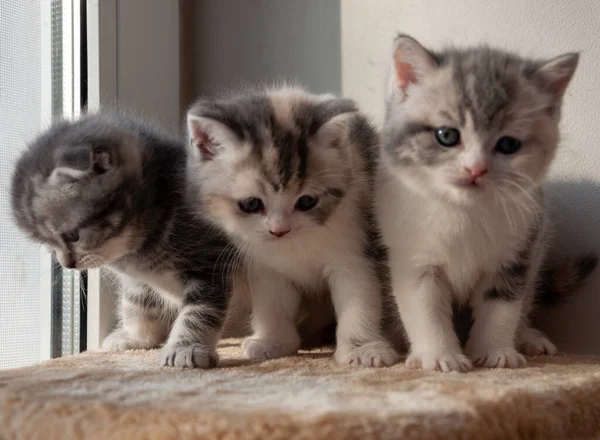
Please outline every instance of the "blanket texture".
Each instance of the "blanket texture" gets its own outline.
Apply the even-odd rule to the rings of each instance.
[[[452,373],[448,374],[407,370],[401,365],[379,369],[335,365],[330,348],[301,353],[297,356],[253,364],[242,358],[238,340],[224,340],[220,344],[221,367],[209,371],[162,368],[157,365],[157,351],[132,351],[121,353],[94,352],[53,360],[37,366],[0,372],[0,439],[249,439],[514,439],[597,438],[600,434],[600,358],[570,356],[530,359],[527,368],[515,370],[476,370],[468,374]]]

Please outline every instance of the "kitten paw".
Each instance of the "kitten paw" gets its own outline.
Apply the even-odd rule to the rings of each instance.
[[[122,330],[115,330],[105,338],[102,344],[102,349],[110,351],[120,351],[140,349],[149,349],[156,348],[156,346],[153,342],[135,340],[124,331]]]
[[[520,352],[528,356],[553,355],[557,354],[557,348],[541,331],[531,328],[526,328],[517,336],[517,345]]]
[[[526,366],[526,360],[517,350],[511,347],[494,349],[487,352],[471,353],[470,357],[475,365],[479,367],[496,368],[518,368]]]
[[[394,350],[390,344],[385,341],[372,341],[357,347],[348,348],[338,347],[335,352],[334,357],[338,363],[343,364],[371,367],[381,367],[390,366],[396,363],[399,359],[398,353]]]
[[[241,346],[243,352],[246,358],[257,361],[261,361],[271,359],[288,356],[292,356],[296,354],[299,347],[299,343],[293,342],[288,343],[257,338],[253,337],[249,337],[244,340]]]
[[[210,349],[202,344],[192,344],[188,345],[167,345],[160,351],[160,362],[161,366],[184,368],[202,368],[204,369],[214,367],[218,364],[218,356],[214,349]]]
[[[467,356],[461,353],[444,353],[440,354],[434,353],[411,353],[408,357],[405,363],[405,366],[410,369],[420,369],[445,372],[450,372],[454,371],[461,372],[467,372],[473,370],[473,365]]]

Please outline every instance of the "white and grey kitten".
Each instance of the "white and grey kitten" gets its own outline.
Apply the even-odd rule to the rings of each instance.
[[[338,320],[335,359],[341,363],[379,367],[397,362],[398,355],[381,334],[382,295],[386,280],[386,251],[381,243],[372,203],[378,158],[377,137],[371,125],[357,110],[354,102],[329,95],[316,96],[299,88],[283,88],[271,90],[259,90],[228,99],[199,101],[188,113],[190,144],[195,157],[189,181],[196,182],[197,205],[218,225],[225,229],[248,257],[247,268],[253,303],[253,335],[244,341],[243,348],[246,356],[253,359],[275,358],[296,353],[301,342],[296,326],[296,319],[302,296],[330,294]]]
[[[516,367],[525,365],[525,359],[516,349],[532,354],[554,354],[557,348],[541,333],[529,326],[528,317],[532,308],[548,237],[548,223],[541,186],[558,146],[560,113],[563,95],[578,63],[578,54],[568,54],[546,61],[524,59],[509,53],[484,47],[435,53],[427,50],[411,37],[399,35],[394,44],[392,70],[385,123],[381,135],[384,160],[377,197],[377,207],[385,242],[389,246],[393,291],[411,346],[406,365],[410,368],[468,371],[475,365],[489,367]],[[452,324],[452,304],[467,304],[472,307],[474,320],[464,354]],[[577,286],[595,266],[595,257],[577,259],[569,280],[563,280],[563,286]]]
[[[104,347],[115,350],[156,348],[164,343],[161,355],[161,365],[181,367],[210,367],[218,361],[215,348],[225,317],[234,280],[236,263],[235,248],[224,233],[203,218],[197,207],[191,208],[187,201],[185,185],[187,153],[184,143],[119,115],[88,115],[78,121],[57,123],[31,143],[16,165],[12,185],[12,207],[17,224],[34,240],[51,248],[63,266],[80,270],[98,267],[109,269],[120,281],[120,325],[104,342]]]

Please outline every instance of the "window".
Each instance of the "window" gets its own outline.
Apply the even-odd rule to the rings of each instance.
[[[77,352],[85,348],[85,292],[86,276],[76,272],[63,270],[44,249],[28,240],[15,226],[12,219],[9,193],[13,166],[28,142],[54,119],[77,117],[87,98],[85,91],[86,60],[85,53],[85,26],[85,2],[77,0],[1,0],[0,5],[0,141],[0,368],[10,368],[34,363],[41,360]]]

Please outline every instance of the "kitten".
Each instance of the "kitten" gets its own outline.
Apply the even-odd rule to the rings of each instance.
[[[108,268],[121,281],[120,326],[104,340],[104,348],[119,350],[156,348],[166,340],[159,361],[165,366],[206,368],[217,363],[215,347],[225,315],[235,270],[235,248],[223,233],[205,220],[197,206],[193,212],[186,200],[185,183],[186,149],[183,143],[122,117],[97,114],[75,121],[56,124],[36,139],[18,161],[12,183],[12,206],[17,224],[34,240],[50,247],[63,267],[81,270],[99,267]]]
[[[357,112],[354,102],[329,95],[316,96],[300,89],[283,87],[275,90],[261,90],[224,100],[201,100],[188,112],[188,126],[195,163],[190,169],[198,206],[220,227],[224,228],[248,257],[248,275],[253,301],[253,335],[244,341],[244,354],[251,359],[275,358],[296,353],[301,342],[295,323],[302,296],[330,294],[338,320],[335,357],[338,362],[378,367],[395,363],[399,357],[381,333],[381,304],[386,272],[386,249],[382,246],[372,207],[372,194],[378,158],[377,137],[369,122]],[[327,327],[327,311],[323,309],[323,327]]]
[[[408,36],[400,35],[395,41],[386,116],[381,135],[384,160],[377,196],[377,206],[385,243],[389,246],[392,288],[412,348],[405,364],[410,368],[468,371],[475,365],[489,367],[518,367],[527,364],[517,347],[530,354],[554,354],[557,348],[540,332],[530,327],[528,320],[548,239],[548,223],[541,185],[557,150],[562,97],[578,63],[578,54],[568,54],[546,61],[524,59],[509,53],[484,47],[433,53]],[[472,306],[474,320],[464,354],[453,329],[452,316],[453,302]],[[595,257],[580,259],[573,267],[573,286],[583,279],[595,265]]]

